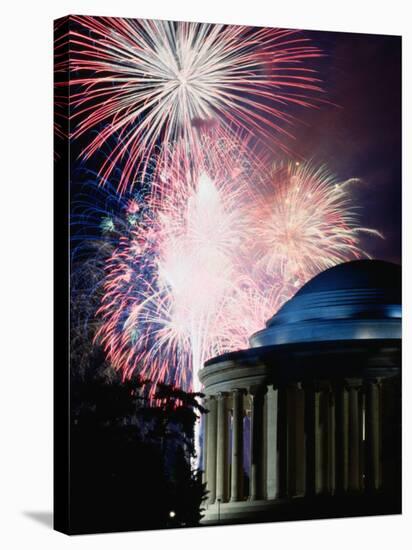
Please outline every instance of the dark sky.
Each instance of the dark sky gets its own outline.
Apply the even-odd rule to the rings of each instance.
[[[322,104],[318,110],[307,110],[298,114],[302,123],[294,129],[296,140],[290,144],[292,149],[306,158],[325,163],[342,180],[352,177],[361,178],[362,183],[353,187],[355,201],[363,207],[360,213],[362,225],[380,230],[385,236],[385,240],[370,238],[364,239],[364,246],[373,257],[401,263],[401,41],[399,37],[375,35],[317,32],[306,33],[326,54],[320,63],[320,73],[325,91],[325,97],[330,103]]]
[[[299,109],[294,113],[299,121],[290,130],[296,139],[288,141],[282,136],[283,143],[299,157],[319,163],[324,163],[342,181],[351,178],[360,178],[362,182],[352,187],[354,202],[361,207],[359,211],[360,221],[363,226],[379,230],[386,239],[363,236],[362,247],[375,258],[401,263],[401,41],[399,37],[378,35],[339,33],[319,31],[303,31],[324,53],[323,58],[313,60],[311,66],[317,70],[325,93],[318,109]],[[75,159],[89,137],[73,141],[72,155]],[[86,164],[93,169],[95,159]]]

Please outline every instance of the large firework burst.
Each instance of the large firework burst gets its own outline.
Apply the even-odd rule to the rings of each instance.
[[[231,348],[236,340],[238,344],[246,342],[247,334],[240,323],[235,331],[236,318],[244,316],[245,295],[250,296],[256,289],[245,268],[243,246],[249,241],[248,234],[252,225],[248,223],[247,204],[247,176],[253,168],[242,144],[226,141],[206,140],[196,163],[189,163],[183,145],[175,148],[152,184],[150,199],[140,202],[133,198],[125,202],[124,217],[129,220],[129,231],[120,237],[118,246],[108,261],[106,269],[105,293],[99,313],[103,323],[98,335],[114,367],[123,370],[125,377],[138,368],[141,374],[155,381],[161,380],[174,383],[185,388],[197,385],[197,371],[208,357]],[[113,226],[106,228],[108,218],[104,217],[106,231],[115,231],[120,224],[109,218]]]
[[[87,158],[95,154],[113,134],[120,136],[108,159],[102,165],[100,173],[104,181],[128,152],[120,182],[121,191],[138,177],[145,178],[147,163],[157,145],[182,141],[185,145],[187,154],[199,154],[199,135],[215,126],[223,138],[240,131],[263,134],[283,148],[276,135],[289,133],[287,127],[295,119],[284,106],[312,106],[308,93],[321,91],[315,73],[304,62],[321,54],[299,31],[291,30],[177,22],[72,16],[71,21],[71,93],[72,120],[75,125],[72,135],[75,139],[95,128],[99,130],[84,148],[83,155]]]
[[[348,188],[360,182],[356,179],[351,179],[341,182],[325,165],[317,166],[310,163],[278,163],[273,166],[264,185],[259,186],[260,197],[256,215],[257,223],[255,227],[258,242],[259,262],[269,275],[279,273],[281,278],[288,281],[294,281],[294,286],[300,286],[310,278],[320,272],[341,262],[367,255],[361,248],[361,237],[364,232],[380,237],[380,232],[358,225],[359,213]]]

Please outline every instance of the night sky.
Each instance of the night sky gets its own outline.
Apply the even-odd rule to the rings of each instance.
[[[289,104],[286,111],[295,115],[296,123],[286,129],[294,135],[294,139],[281,138],[283,143],[298,159],[312,160],[317,164],[325,163],[341,182],[349,178],[360,178],[363,182],[351,187],[354,204],[360,207],[359,214],[361,225],[378,230],[384,235],[384,239],[362,235],[362,247],[374,258],[401,263],[401,37],[390,36],[312,31],[303,31],[323,53],[323,57],[314,60],[307,65],[317,71],[324,93],[316,109],[304,109],[297,107],[295,113]],[[73,168],[82,168],[84,163],[79,161],[78,156],[90,137],[86,137],[72,141]],[[95,170],[100,159],[94,157],[85,164],[90,168]],[[77,171],[74,186],[82,179]],[[280,152],[279,157],[284,158],[284,154]],[[114,144],[109,142],[108,148]]]
[[[362,179],[362,183],[352,187],[355,203],[361,205],[360,216],[362,225],[377,229],[384,234],[385,239],[363,238],[364,248],[375,258],[401,263],[401,37],[376,35],[318,32],[305,31],[305,35],[310,36],[325,54],[321,61],[316,60],[325,93],[325,102],[319,108],[300,111],[298,117],[301,122],[294,130],[295,140],[289,142],[289,147],[302,157],[326,164],[342,180],[354,177]]]

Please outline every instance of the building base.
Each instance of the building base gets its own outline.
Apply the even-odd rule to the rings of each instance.
[[[207,506],[204,517],[201,521],[202,525],[238,524],[243,523],[269,522],[347,517],[401,514],[401,495],[374,494],[372,495],[320,496],[312,497],[298,497],[291,499],[261,500],[253,501],[246,500],[237,502],[215,503]]]

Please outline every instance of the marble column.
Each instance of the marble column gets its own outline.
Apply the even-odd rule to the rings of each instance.
[[[239,389],[235,389],[232,393],[233,407],[232,440],[232,447],[231,462],[232,466],[231,471],[231,501],[237,501],[242,500],[243,494],[243,391]]]
[[[381,390],[379,380],[367,381],[366,388],[365,428],[366,458],[366,481],[367,489],[372,491],[380,489],[381,484],[381,428],[381,411],[380,394]]]
[[[208,428],[208,414],[202,414],[200,422],[200,430],[202,435],[201,460],[201,466],[203,471],[202,474],[202,482],[207,484],[207,450]],[[207,409],[208,405],[208,398],[205,398],[203,402],[203,406]]]
[[[359,398],[360,380],[348,380],[349,406],[349,479],[348,486],[350,492],[359,492],[361,488],[361,428],[362,430],[359,402]]]
[[[227,486],[228,458],[228,420],[227,393],[222,392],[217,395],[217,436],[216,471],[216,500],[223,502],[227,501]]]
[[[301,383],[299,383],[297,388],[296,403],[296,429],[295,433],[296,439],[296,471],[297,475],[295,488],[297,496],[304,496],[306,483],[306,463],[305,459],[306,453],[305,428],[305,393]]]
[[[325,382],[319,385],[316,397],[316,467],[317,471],[316,475],[317,485],[316,492],[319,494],[333,494],[335,490],[335,406],[333,389],[329,383]]]
[[[266,399],[266,408],[267,420],[266,425],[267,459],[266,495],[267,499],[276,499],[279,495],[279,480],[278,457],[277,428],[278,430],[278,389],[276,389],[272,386],[269,386],[267,390]]]
[[[207,490],[209,491],[208,498],[208,504],[214,503],[216,498],[216,454],[217,446],[216,448],[217,436],[217,404],[214,396],[209,396],[207,403],[207,408],[209,412],[207,414],[208,419],[207,422],[207,430],[206,437],[207,441],[206,450],[206,476]]]
[[[288,496],[302,496],[305,491],[305,441],[304,418],[304,393],[301,384],[297,383],[289,386],[287,390],[287,492]]]
[[[330,386],[328,396],[328,404],[327,419],[328,423],[327,427],[328,433],[328,447],[327,451],[328,459],[328,493],[334,495],[336,488],[336,436],[335,413],[335,397],[334,388]]]
[[[263,426],[263,413],[264,393],[260,388],[256,389],[250,389],[251,413],[251,451],[250,484],[249,499],[253,501],[262,498],[262,448]]]
[[[277,426],[278,469],[278,496],[282,499],[287,497],[287,452],[287,388],[281,385],[278,389],[278,403]]]
[[[323,399],[322,390],[319,386],[315,391],[315,466],[315,490],[316,494],[322,494],[325,490],[325,484],[324,484],[326,464],[325,463],[325,454],[324,450],[325,446],[325,426],[323,420]]]
[[[336,418],[335,422],[336,428],[336,490],[342,494],[348,492],[349,468],[349,408],[348,391],[346,385],[342,383],[335,387],[336,403]]]
[[[314,398],[315,432],[315,488],[316,494],[333,494],[335,490],[335,405],[333,389],[329,383],[325,382],[319,382],[316,388]]]
[[[316,391],[314,385],[308,385],[305,386],[305,431],[306,435],[305,448],[305,469],[306,473],[305,478],[305,496],[314,496],[316,489],[316,447],[315,443],[316,437]]]

